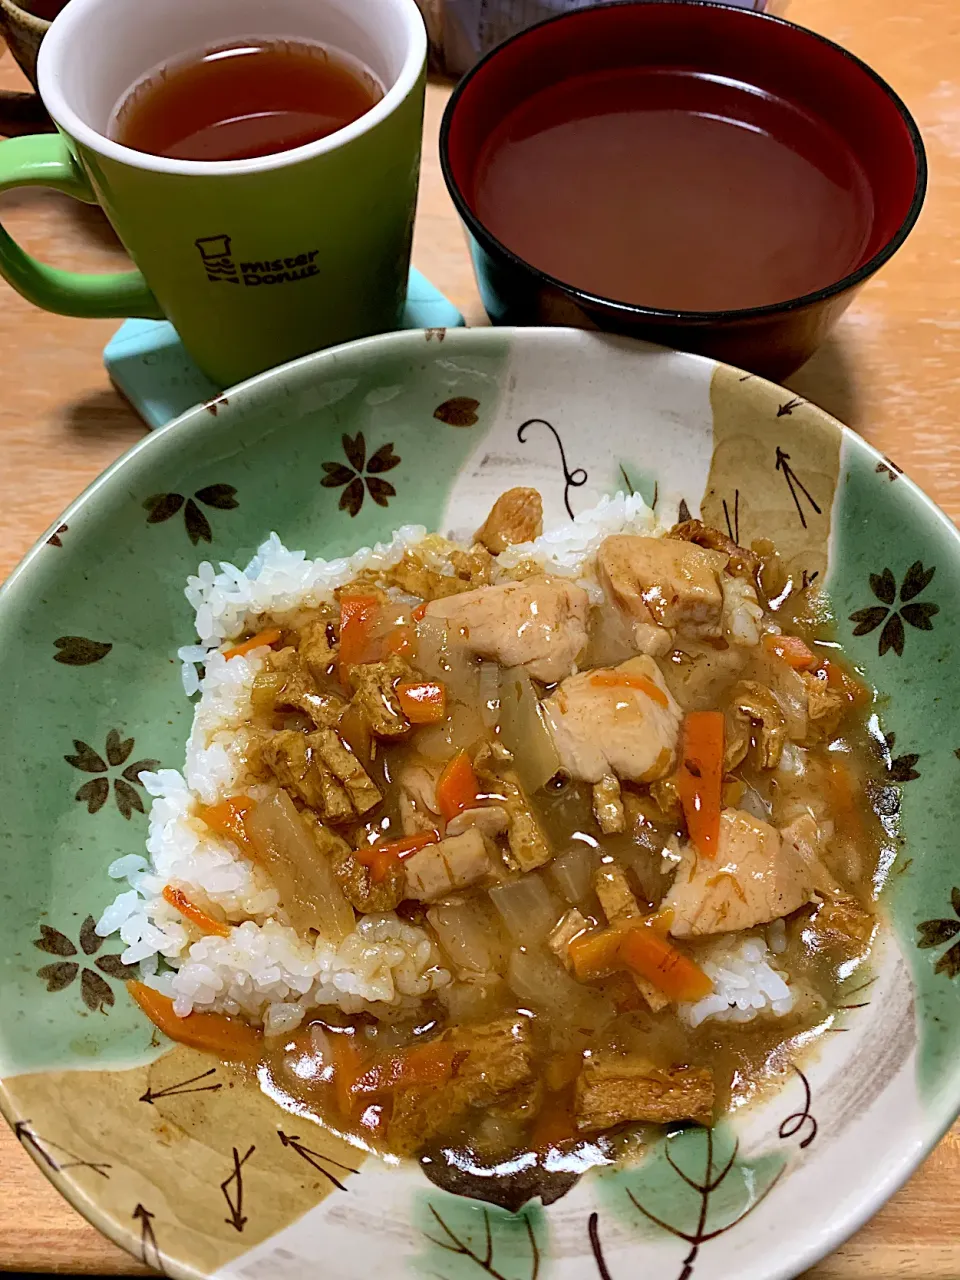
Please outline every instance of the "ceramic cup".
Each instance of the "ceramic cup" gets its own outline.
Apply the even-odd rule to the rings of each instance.
[[[441,161],[446,182],[469,235],[474,264],[484,305],[494,324],[557,324],[617,331],[710,356],[778,380],[788,375],[809,357],[851,301],[856,289],[892,256],[917,221],[927,181],[924,151],[916,125],[901,100],[869,67],[836,44],[782,19],[723,5],[682,0],[667,5],[628,1],[570,11],[522,32],[495,49],[461,80],[448,105],[441,130]],[[778,102],[838,138],[865,178],[874,214],[858,261],[845,277],[806,295],[770,305],[715,312],[666,310],[591,294],[526,262],[498,240],[476,213],[475,188],[485,142],[503,119],[537,92],[572,75],[637,67],[660,69],[681,68],[749,86],[757,117],[752,123],[762,128],[765,104]],[[539,192],[545,220],[550,218],[551,191]]]
[[[168,318],[200,369],[222,386],[318,348],[396,327],[404,304],[419,170],[426,54],[426,33],[414,0],[269,0],[151,0],[71,0],[43,41],[38,64],[39,92],[60,134],[12,139],[0,144],[0,190],[38,184],[102,206],[139,270],[108,276],[67,273],[39,264],[0,231],[0,274],[30,301],[53,312],[78,316]],[[339,132],[294,150],[251,160],[216,162],[179,161],[136,152],[106,137],[113,109],[137,80],[165,61],[214,45],[254,36],[305,38],[339,48],[367,65],[384,84],[385,95],[369,112]]]

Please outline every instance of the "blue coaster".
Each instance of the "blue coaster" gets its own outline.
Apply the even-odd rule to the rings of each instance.
[[[194,406],[215,396],[223,389],[211,382],[195,365],[183,347],[176,331],[170,323],[132,318],[125,322],[104,349],[104,364],[113,383],[133,406],[150,428],[160,427]],[[415,268],[410,268],[407,300],[400,328],[405,329],[462,327],[464,323],[462,313]]]

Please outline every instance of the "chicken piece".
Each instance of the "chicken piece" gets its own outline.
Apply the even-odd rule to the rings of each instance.
[[[535,488],[515,487],[506,491],[496,500],[484,523],[475,535],[475,541],[485,546],[492,554],[497,555],[509,546],[533,541],[543,533],[543,507],[541,495]]]
[[[308,736],[308,741],[334,776],[343,786],[356,813],[362,816],[379,803],[382,799],[381,793],[351,750],[333,729],[324,729]]]
[[[445,620],[452,643],[461,643],[476,655],[495,660],[505,667],[521,667],[532,677],[546,683],[558,681],[570,673],[587,640],[586,625],[589,601],[583,589],[563,580],[542,577],[484,588],[430,603],[425,616]]]
[[[615,775],[607,774],[593,785],[592,800],[594,814],[603,834],[615,834],[625,831],[625,817],[620,784]]]
[[[787,735],[786,721],[778,701],[770,690],[755,681],[739,681],[732,693],[729,708],[726,715],[724,769],[727,773],[743,762],[750,748],[751,740],[755,732],[760,766],[765,769],[775,769],[780,761]]]
[[[272,734],[261,743],[260,756],[264,764],[273,772],[281,786],[299,798],[304,804],[322,814],[325,820],[334,823],[341,823],[355,819],[355,811],[345,790],[319,756],[309,736],[294,730],[286,730]]]
[[[709,1069],[684,1066],[660,1068],[647,1060],[633,1055],[624,1057],[613,1053],[599,1053],[586,1058],[576,1085],[574,1106],[577,1130],[582,1133],[599,1132],[630,1123],[650,1123],[663,1124],[684,1120],[694,1120],[707,1126],[711,1123],[715,1094],[713,1075]]]
[[[508,818],[507,834],[510,853],[515,864],[523,872],[531,871],[552,861],[553,852],[540,826],[529,807],[525,796],[514,775],[501,773],[495,784],[503,798]]]
[[[405,860],[407,896],[421,901],[432,902],[458,890],[468,888],[492,874],[494,866],[482,833],[475,827],[471,827],[461,835],[447,838],[426,847]]]
[[[744,930],[790,914],[814,898],[817,876],[794,846],[770,825],[741,810],[725,809],[721,815],[718,848],[715,858],[699,857],[689,844],[681,850],[680,861],[672,887],[661,906],[675,914],[669,931],[676,937],[685,937]]]
[[[695,519],[690,519],[674,526],[667,534],[667,538],[685,541],[722,553],[728,557],[727,572],[750,582],[755,582],[761,566],[760,556],[756,552],[741,547],[726,534]]]
[[[299,709],[318,727],[334,727],[348,706],[347,702],[335,692],[319,692],[312,676],[302,665],[295,649],[288,648],[268,657],[264,668],[255,678],[252,698],[255,709],[270,712]]]
[[[601,582],[622,609],[640,623],[657,625],[694,636],[716,636],[720,634],[723,600],[720,579],[728,560],[725,554],[676,540],[628,535],[615,535],[605,539],[598,550],[597,561]]]
[[[454,1048],[454,1071],[451,1079],[443,1085],[434,1084],[398,1090],[395,1095],[388,1131],[390,1149],[400,1155],[414,1155],[429,1142],[453,1127],[473,1110],[487,1110],[498,1104],[502,1105],[535,1082],[533,1046],[529,1020],[512,1016],[485,1025],[456,1027],[444,1034],[442,1040]]]
[[[563,767],[572,777],[594,783],[611,774],[634,781],[649,782],[664,777],[673,769],[682,715],[652,657],[638,656],[614,668],[581,673],[566,679],[542,705]],[[658,699],[636,685],[647,682],[655,686],[661,695]],[[623,684],[609,683],[622,677]]]
[[[576,907],[567,911],[549,935],[547,944],[550,950],[568,970],[572,970],[572,963],[569,956],[568,948],[575,939],[590,928],[590,923]]]
[[[302,630],[298,653],[301,662],[315,680],[322,681],[330,676],[338,657],[339,645],[333,620],[322,618],[309,624]]]
[[[634,894],[630,888],[623,870],[617,863],[601,865],[594,874],[594,886],[606,919],[610,925],[622,924],[634,917],[639,919],[642,914]],[[656,1012],[665,1007],[670,1000],[653,984],[637,974],[632,974],[633,980],[638,990],[652,1010]]]
[[[446,823],[445,836],[461,835],[471,827],[476,827],[485,836],[492,839],[508,830],[510,819],[506,808],[501,805],[485,805],[461,811]]]
[[[385,661],[350,666],[348,676],[350,684],[355,692],[354,703],[362,711],[374,735],[384,740],[393,740],[407,737],[412,726],[401,708],[395,689],[396,684],[401,680],[409,680],[413,674],[409,665],[398,656],[392,656]]]

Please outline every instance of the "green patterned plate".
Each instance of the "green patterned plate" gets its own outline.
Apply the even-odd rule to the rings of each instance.
[[[116,1241],[173,1276],[310,1277],[340,1278],[415,1273],[450,1280],[628,1280],[765,1280],[796,1275],[858,1227],[914,1168],[960,1107],[960,882],[954,846],[960,823],[960,547],[956,530],[893,465],[820,411],[774,386],[707,360],[579,331],[524,329],[404,332],[327,351],[264,375],[191,412],[138,445],[78,500],[17,570],[0,595],[5,715],[0,726],[5,874],[1,904],[0,1103],[20,1139],[61,1192]],[[100,942],[91,923],[113,891],[105,867],[144,841],[146,798],[136,776],[149,760],[180,768],[191,716],[174,653],[192,634],[183,581],[205,556],[243,563],[272,529],[290,546],[331,557],[383,537],[407,521],[469,535],[499,491],[521,480],[542,490],[548,524],[623,486],[640,491],[666,521],[687,509],[742,540],[773,536],[795,572],[825,582],[847,650],[884,695],[879,714],[887,744],[882,808],[902,817],[903,847],[891,835],[885,930],[869,982],[855,987],[818,1056],[789,1071],[782,1090],[711,1133],[690,1130],[666,1141],[637,1168],[553,1184],[516,1214],[436,1189],[416,1167],[390,1168],[335,1141],[302,1117],[286,1113],[228,1070],[155,1034],[126,995],[116,941]]]

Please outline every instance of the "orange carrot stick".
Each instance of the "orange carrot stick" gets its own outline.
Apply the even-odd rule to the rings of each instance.
[[[612,688],[623,687],[641,691],[653,701],[665,708],[669,705],[667,696],[656,684],[653,680],[641,675],[618,674],[615,670],[610,672],[599,672],[590,677],[590,683],[595,686]]]
[[[256,1061],[263,1052],[263,1037],[261,1033],[240,1020],[213,1013],[192,1013],[182,1019],[173,1012],[173,1001],[140,981],[129,981],[126,985],[131,996],[152,1023],[171,1039],[214,1054],[225,1061]]]
[[[396,687],[396,693],[402,710],[412,724],[428,724],[440,722],[446,718],[446,689],[442,683],[435,681],[419,681],[415,682],[401,682]]]
[[[247,640],[224,651],[223,655],[226,661],[238,656],[245,655],[254,649],[265,646],[271,646],[277,643],[282,637],[282,631],[277,628],[271,628],[257,634]]]
[[[683,723],[682,754],[677,773],[677,787],[690,838],[697,852],[706,857],[714,857],[718,846],[723,774],[724,734],[724,716],[720,711],[689,712]]]
[[[817,657],[800,637],[792,635],[779,635],[768,633],[762,637],[763,647],[770,653],[783,660],[794,669],[800,671],[808,670],[817,664]]]
[[[382,882],[394,864],[428,846],[439,841],[439,833],[433,829],[425,831],[391,841],[382,841],[370,846],[359,848],[355,853],[357,860],[371,869],[371,880],[375,883]]]
[[[370,595],[343,595],[340,601],[340,636],[339,661],[342,680],[348,666],[376,660],[379,655],[375,635],[375,623],[381,608],[381,602],[378,597]]]
[[[200,810],[198,815],[202,821],[214,831],[234,841],[250,856],[254,856],[254,850],[244,825],[245,816],[254,808],[255,803],[249,796],[237,795]]]
[[[679,1002],[696,1002],[713,991],[713,982],[693,961],[679,951],[654,929],[641,925],[624,933],[620,948],[620,955],[627,968],[653,984],[671,1000]]]
[[[183,915],[207,934],[212,934],[224,937],[230,937],[231,929],[229,925],[212,917],[196,905],[179,889],[171,885],[166,885],[162,892],[163,898]]]
[[[436,798],[439,809],[445,820],[449,821],[463,810],[474,807],[478,803],[479,785],[474,770],[466,751],[461,750],[445,766],[438,780],[436,788]]]

